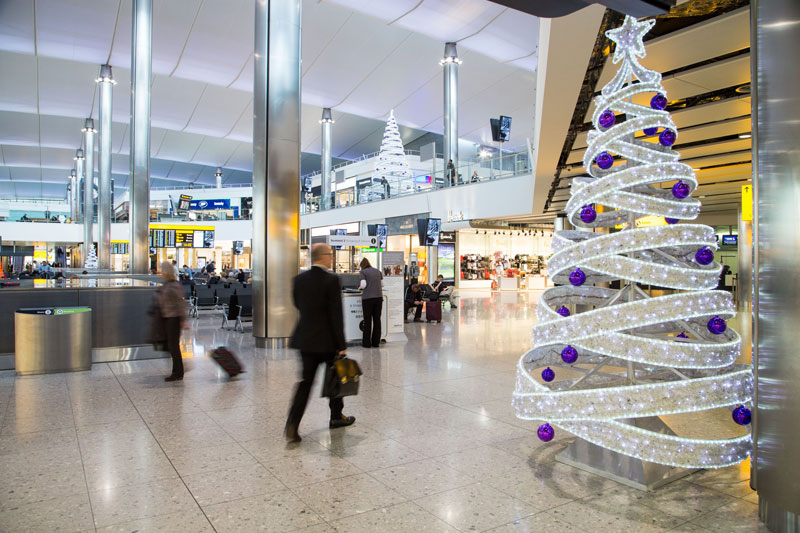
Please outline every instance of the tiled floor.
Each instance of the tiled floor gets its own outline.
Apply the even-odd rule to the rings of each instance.
[[[301,428],[303,444],[287,449],[281,434],[298,367],[294,352],[255,350],[251,336],[219,330],[216,316],[198,319],[185,342],[188,372],[183,383],[166,384],[167,360],[96,365],[91,372],[18,378],[10,371],[0,375],[0,531],[276,531],[429,532],[478,531],[649,532],[766,531],[757,521],[757,501],[747,483],[747,466],[697,473],[653,493],[643,493],[556,462],[554,457],[570,440],[560,431],[556,440],[544,445],[535,437],[536,424],[515,419],[510,403],[516,361],[529,345],[536,293],[464,294],[460,311],[445,310],[443,324],[408,324],[408,342],[371,350],[351,349],[365,373],[359,397],[347,399],[345,412],[359,418],[352,428],[327,430],[327,405],[316,390]],[[210,346],[229,345],[245,362],[247,373],[230,382],[205,355]]]

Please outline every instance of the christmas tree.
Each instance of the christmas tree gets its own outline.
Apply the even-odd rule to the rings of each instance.
[[[406,162],[403,144],[399,131],[397,123],[392,110],[386,125],[384,134],[376,164],[373,182],[384,184],[384,178],[392,189],[397,189],[397,183],[402,179],[410,179],[412,176],[408,163]]]
[[[98,260],[94,245],[92,243],[89,248],[85,262],[84,268],[89,269],[96,269],[98,266]]]
[[[556,232],[548,268],[556,287],[546,290],[537,304],[538,323],[533,329],[534,346],[518,363],[518,381],[513,401],[519,419],[547,421],[538,428],[539,439],[550,441],[557,426],[595,445],[644,461],[686,468],[722,467],[742,461],[751,451],[751,437],[697,439],[676,436],[656,417],[727,407],[738,425],[749,424],[753,380],[750,365],[736,365],[741,339],[725,322],[736,314],[730,293],[716,289],[722,266],[714,261],[715,231],[706,225],[678,223],[698,217],[701,202],[690,197],[698,185],[692,167],[678,162],[679,154],[672,148],[678,132],[667,109],[668,101],[659,74],[642,66],[637,59],[646,56],[642,38],[655,22],[626,17],[622,26],[606,33],[616,44],[613,61],[620,69],[596,99],[584,162],[590,177],[574,179],[566,212],[573,225],[587,229]],[[637,218],[663,216],[662,225],[637,228]],[[668,289],[666,295],[651,297],[639,284]],[[625,225],[621,231],[606,231],[620,225]]]

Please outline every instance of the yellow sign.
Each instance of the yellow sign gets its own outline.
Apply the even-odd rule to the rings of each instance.
[[[211,231],[215,229],[215,226],[211,225],[199,226],[189,225],[167,224],[150,224],[149,228],[152,229],[177,230],[186,231],[203,231],[201,230]]]
[[[47,251],[45,250],[34,250],[33,255],[33,259],[36,260],[46,260],[47,258]]]
[[[743,221],[752,221],[753,217],[753,197],[752,184],[742,186],[741,201],[742,201],[741,208],[741,217]]]

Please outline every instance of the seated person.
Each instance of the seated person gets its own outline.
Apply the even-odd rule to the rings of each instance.
[[[423,297],[418,284],[414,283],[408,289],[405,296],[404,307],[404,322],[408,322],[407,318],[409,309],[413,307],[415,308],[415,315],[414,322],[422,322]]]
[[[247,280],[247,276],[243,270],[239,270],[239,271],[236,277],[237,277],[237,280],[241,283],[245,283]]]
[[[64,277],[63,272],[61,268],[58,268],[56,272],[54,280],[55,279],[64,279]]]
[[[439,299],[445,301],[445,300],[449,303],[451,308],[459,306],[455,301],[455,297],[453,294],[453,287],[449,286],[445,283],[442,275],[439,275],[436,281],[433,284],[431,288],[439,294]]]

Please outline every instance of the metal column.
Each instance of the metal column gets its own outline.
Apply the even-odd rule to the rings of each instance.
[[[132,4],[133,14],[131,72],[130,161],[129,197],[130,245],[130,274],[147,274],[149,270],[149,180],[150,148],[150,113],[152,66],[152,0],[133,0]]]
[[[222,188],[222,180],[223,176],[221,167],[217,167],[215,173],[215,180],[217,190]]]
[[[256,345],[262,347],[276,347],[284,345],[294,327],[296,316],[292,301],[292,280],[299,268],[300,143],[301,3],[294,0],[256,0],[255,4],[253,178],[253,334],[256,338]]]
[[[752,312],[753,264],[753,250],[752,227],[752,221],[742,219],[742,213],[740,210],[738,220],[738,248],[737,303],[737,311],[748,312]]]
[[[111,270],[111,220],[113,207],[111,203],[111,159],[112,111],[112,88],[115,83],[112,76],[112,71],[110,65],[101,65],[100,75],[96,80],[99,85],[99,120],[100,124],[98,150],[99,167],[98,188],[98,208],[97,212],[98,226],[98,267],[103,270]]]
[[[80,193],[81,189],[81,185],[84,181],[84,168],[85,158],[83,149],[78,148],[76,152],[76,156],[74,158],[76,166],[75,196],[76,206],[76,222],[81,223],[83,222],[83,212]],[[77,262],[73,256],[72,266],[74,267],[80,263],[80,257]],[[81,247],[77,245],[76,249],[80,249]]]
[[[752,115],[753,133],[755,280],[753,311],[753,361],[756,371],[753,472],[751,483],[758,492],[760,517],[773,532],[800,532],[800,444],[800,352],[796,349],[800,342],[800,305],[800,226],[797,222],[797,199],[800,195],[800,152],[797,148],[797,140],[800,135],[800,96],[797,91],[800,80],[800,67],[793,55],[785,52],[800,47],[800,4],[795,0],[754,0],[751,4]]]
[[[458,172],[458,67],[461,61],[457,56],[456,43],[446,43],[444,57],[440,62],[444,69],[444,155],[445,181],[449,182],[446,169],[450,159]],[[456,173],[456,183],[459,178]]]
[[[71,206],[70,215],[70,219],[71,223],[77,223],[78,217],[78,203],[77,199],[78,197],[79,181],[77,177],[77,171],[74,169],[72,169],[70,175],[70,202]]]
[[[89,252],[93,247],[94,202],[93,198],[94,186],[94,138],[96,131],[94,127],[94,122],[91,118],[87,118],[83,130],[84,135],[85,163],[84,170],[85,174],[84,199],[84,216],[83,251],[84,261],[88,258]]]
[[[331,175],[332,163],[331,148],[332,124],[334,123],[330,108],[323,108],[321,120],[320,119],[322,139],[321,144],[321,194],[320,209],[325,210],[331,208]]]

